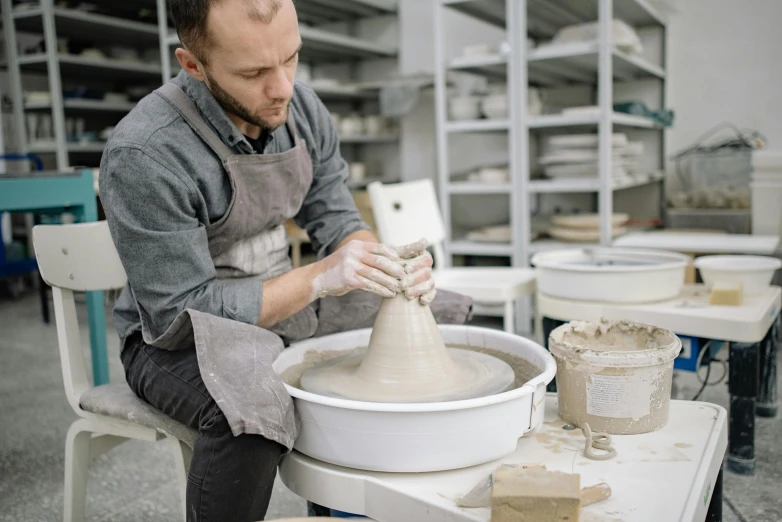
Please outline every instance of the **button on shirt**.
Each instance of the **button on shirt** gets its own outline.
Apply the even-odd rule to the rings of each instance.
[[[154,93],[145,98],[119,123],[107,145],[100,166],[100,193],[113,239],[128,277],[128,284],[115,304],[115,325],[123,342],[131,333],[142,330],[142,320],[150,338],[157,338],[165,332],[179,313],[189,308],[249,324],[256,324],[262,305],[262,282],[248,280],[218,281],[207,243],[206,226],[219,220],[228,209],[232,195],[230,182],[218,156],[202,141],[173,107],[158,94]],[[305,142],[313,162],[313,182],[295,221],[306,230],[319,257],[330,254],[345,237],[354,232],[369,229],[362,221],[346,184],[348,173],[347,166],[340,153],[338,136],[327,109],[310,88],[296,83],[290,106],[298,134]],[[255,154],[254,145],[267,153],[285,152],[295,145],[286,125],[272,131],[262,145],[257,139],[252,146],[225,113],[204,84],[181,72],[173,81],[182,89],[224,142],[238,154]]]

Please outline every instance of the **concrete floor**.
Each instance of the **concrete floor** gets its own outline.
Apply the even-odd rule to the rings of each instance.
[[[28,294],[18,299],[0,298],[0,522],[61,520],[63,496],[64,440],[69,425],[76,418],[64,396],[54,326],[42,324],[36,294]],[[161,522],[181,520],[172,459],[164,445],[145,442],[128,442],[93,461],[90,467],[87,507],[88,521],[134,522],[152,521]],[[757,472],[754,477],[739,477],[725,472],[724,518],[726,522],[782,522],[782,447],[777,440],[782,427],[782,416],[775,419],[758,419],[756,432]],[[305,502],[277,481],[267,519],[305,515]],[[118,355],[118,343],[107,313],[109,325],[108,337],[112,380],[124,379]],[[692,398],[698,389],[698,383],[692,374],[680,373],[676,377],[677,398]],[[702,400],[728,406],[727,386],[723,383],[709,388],[703,394]],[[88,350],[86,325],[82,321],[85,354]],[[722,369],[715,366],[712,377],[717,377]],[[86,320],[83,305],[79,319]]]

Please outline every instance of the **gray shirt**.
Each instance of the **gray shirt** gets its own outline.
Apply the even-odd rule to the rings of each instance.
[[[128,277],[128,284],[115,304],[115,325],[122,340],[145,326],[151,338],[157,338],[165,332],[179,313],[188,308],[249,324],[256,324],[262,305],[262,282],[253,280],[218,281],[207,243],[206,226],[220,219],[227,210],[232,196],[230,181],[219,159],[189,126],[174,108],[159,95],[154,93],[145,98],[119,123],[107,145],[100,166],[100,192],[111,234]],[[328,256],[349,233],[369,229],[362,221],[347,187],[347,166],[340,153],[338,136],[327,109],[310,88],[296,83],[291,107],[298,135],[305,141],[313,162],[313,182],[295,221],[306,230],[319,257]],[[228,117],[204,84],[182,72],[173,81],[185,92],[223,141],[238,154],[254,154],[252,146]],[[264,154],[285,152],[294,146],[293,138],[283,125],[269,134],[264,147]]]

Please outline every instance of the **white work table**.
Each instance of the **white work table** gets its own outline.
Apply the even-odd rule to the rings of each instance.
[[[548,469],[580,474],[582,487],[606,481],[614,491],[610,499],[582,509],[581,522],[644,522],[705,521],[709,509],[714,520],[719,520],[722,499],[721,486],[721,467],[728,440],[727,413],[721,406],[696,402],[671,401],[670,421],[663,429],[646,434],[613,437],[613,444],[619,455],[610,461],[592,461],[583,456],[584,438],[579,430],[565,431],[557,413],[557,398],[550,393],[546,401],[545,421],[541,429],[520,439],[515,452],[506,458],[482,465],[453,471],[413,474],[380,473],[350,469],[321,462],[294,451],[283,459],[280,465],[281,478],[290,489],[307,500],[338,510],[367,516],[379,522],[474,522],[490,520],[490,508],[460,508],[455,503],[501,463],[543,463]]]
[[[602,318],[613,320],[627,320],[641,322],[670,330],[677,334],[735,342],[754,343],[762,340],[779,314],[782,303],[782,291],[780,287],[772,286],[759,296],[746,296],[741,306],[709,306],[709,292],[704,285],[685,285],[679,296],[671,300],[646,304],[620,304],[577,301],[555,298],[539,293],[537,297],[538,316],[568,321],[575,320],[598,321]]]
[[[727,469],[747,476],[754,473],[754,416],[775,417],[778,409],[777,398],[776,362],[779,340],[780,310],[782,306],[782,289],[773,285],[757,296],[746,296],[742,306],[713,306],[708,304],[709,292],[703,285],[686,285],[676,299],[656,303],[631,305],[625,304],[582,302],[555,298],[541,294],[536,295],[538,331],[542,332],[545,346],[552,330],[565,322],[576,320],[598,321],[602,318],[613,320],[627,320],[649,324],[670,330],[677,334],[729,342],[729,392],[731,396],[730,442]]]
[[[780,241],[780,236],[764,235],[694,233],[673,233],[652,231],[631,233],[616,239],[613,244],[615,247],[657,249],[696,254],[736,254],[773,255]]]

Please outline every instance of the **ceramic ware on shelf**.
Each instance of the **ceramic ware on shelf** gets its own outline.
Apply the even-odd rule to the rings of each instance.
[[[508,117],[508,102],[506,94],[493,94],[483,98],[481,101],[481,110],[484,116],[490,119],[503,119]]]
[[[475,172],[468,175],[468,181],[472,182],[487,183],[507,183],[509,180],[509,169],[506,167],[483,167]]]
[[[471,231],[467,233],[467,239],[471,241],[498,243],[510,243],[511,239],[511,230],[510,225],[498,225],[479,228]]]
[[[495,44],[481,43],[468,45],[463,48],[462,53],[462,57],[476,57],[496,55],[498,54],[505,55],[510,53],[511,50],[509,42],[504,41],[499,44]]]
[[[339,134],[349,136],[360,135],[364,133],[364,120],[360,115],[353,114],[342,118],[339,124]]]
[[[351,162],[349,165],[349,177],[351,181],[356,182],[360,182],[366,180],[366,165],[361,162]]]
[[[600,229],[582,228],[558,227],[550,227],[547,231],[552,238],[562,241],[575,242],[594,242],[600,240]],[[623,235],[627,233],[627,229],[623,227],[614,227],[612,230],[612,237],[615,238]]]
[[[387,129],[387,122],[385,118],[381,116],[377,115],[368,115],[364,117],[364,122],[365,132],[370,135],[379,135],[384,133]]]
[[[553,225],[561,227],[584,229],[599,229],[600,225],[600,215],[595,213],[589,213],[587,214],[559,215],[552,217],[551,221]],[[615,213],[612,217],[612,226],[616,227],[620,227],[626,224],[629,220],[629,215],[622,213]]]
[[[533,116],[540,116],[543,112],[543,98],[540,89],[533,87],[528,87],[528,101],[527,105],[528,115]]]
[[[331,112],[330,115],[335,127],[339,130],[341,123],[342,119],[342,115],[339,115],[341,114],[335,112]]]
[[[450,119],[455,121],[472,120],[480,119],[481,112],[480,108],[481,102],[481,98],[477,96],[462,96],[458,97],[449,98],[449,111]]]

